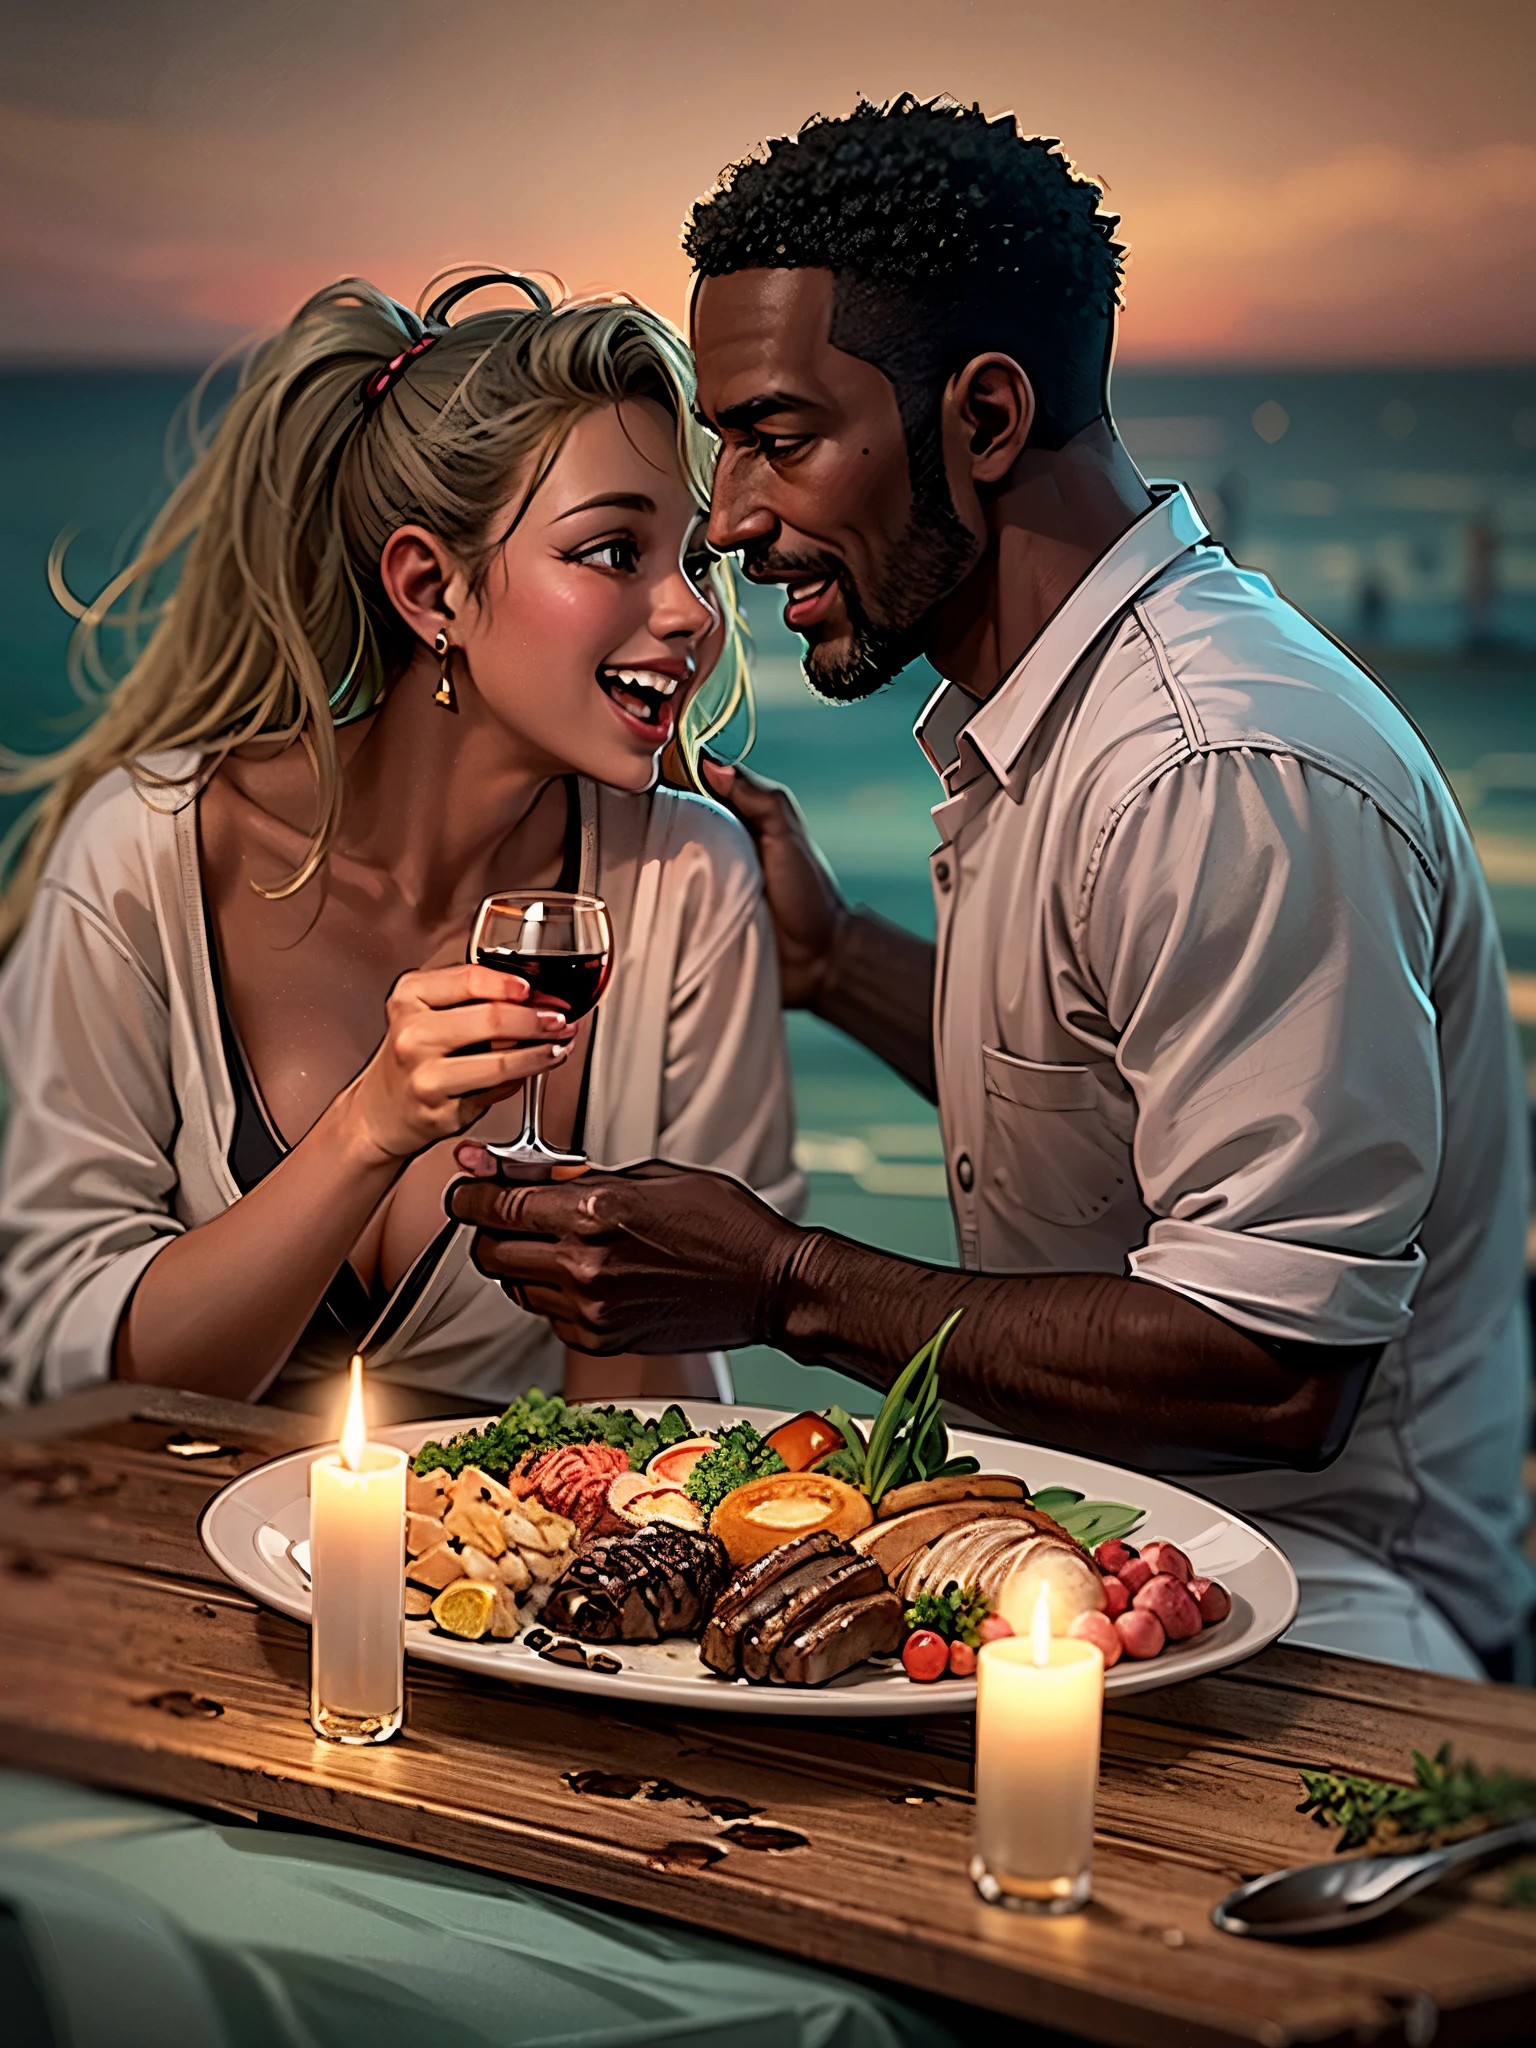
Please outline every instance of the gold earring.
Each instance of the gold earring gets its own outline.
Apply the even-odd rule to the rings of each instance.
[[[444,629],[439,629],[434,642],[434,650],[441,660],[440,677],[433,701],[447,710],[456,711],[456,703],[451,674],[451,661],[452,651]]]

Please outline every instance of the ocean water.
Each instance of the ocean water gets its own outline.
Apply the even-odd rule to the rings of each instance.
[[[1125,439],[1149,475],[1187,479],[1216,532],[1243,561],[1268,570],[1288,597],[1362,649],[1425,733],[1465,805],[1485,861],[1512,970],[1529,977],[1528,1055],[1536,1068],[1536,365],[1463,371],[1120,372],[1115,386]],[[0,374],[0,740],[22,750],[57,744],[80,717],[63,668],[68,625],[46,588],[46,550],[61,530],[80,528],[68,558],[72,586],[90,593],[112,569],[121,542],[163,495],[165,428],[192,378],[188,372],[93,372]],[[754,766],[790,784],[849,895],[924,933],[933,927],[927,870],[934,782],[910,726],[935,679],[919,667],[870,704],[838,709],[813,701],[800,681],[796,647],[766,593],[748,592],[762,701]],[[937,1128],[931,1109],[862,1050],[804,1016],[788,1023],[813,1219],[871,1243],[941,1263],[954,1257]],[[850,1391],[833,1373],[805,1372],[764,1352],[737,1357],[742,1397],[800,1405]]]

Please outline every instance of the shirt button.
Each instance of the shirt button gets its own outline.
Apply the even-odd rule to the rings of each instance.
[[[950,886],[950,868],[947,861],[941,860],[934,865],[934,876],[939,888],[943,893],[948,893]]]
[[[961,1153],[956,1164],[956,1178],[962,1191],[969,1193],[974,1185],[974,1170],[968,1154]]]

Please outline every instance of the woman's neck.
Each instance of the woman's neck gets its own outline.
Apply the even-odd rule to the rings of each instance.
[[[552,813],[529,831],[540,796],[567,770],[562,762],[535,756],[493,719],[473,690],[462,690],[456,711],[435,703],[436,662],[423,653],[394,685],[378,714],[340,734],[347,797],[337,849],[344,859],[384,871],[423,925],[434,926],[470,916],[484,895],[535,874],[559,844],[563,820]]]

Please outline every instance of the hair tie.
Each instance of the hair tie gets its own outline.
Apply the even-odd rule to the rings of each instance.
[[[384,366],[369,375],[362,387],[361,396],[362,409],[365,417],[373,412],[399,380],[410,363],[433,346],[439,337],[436,332],[428,332],[414,343],[399,353]]]

